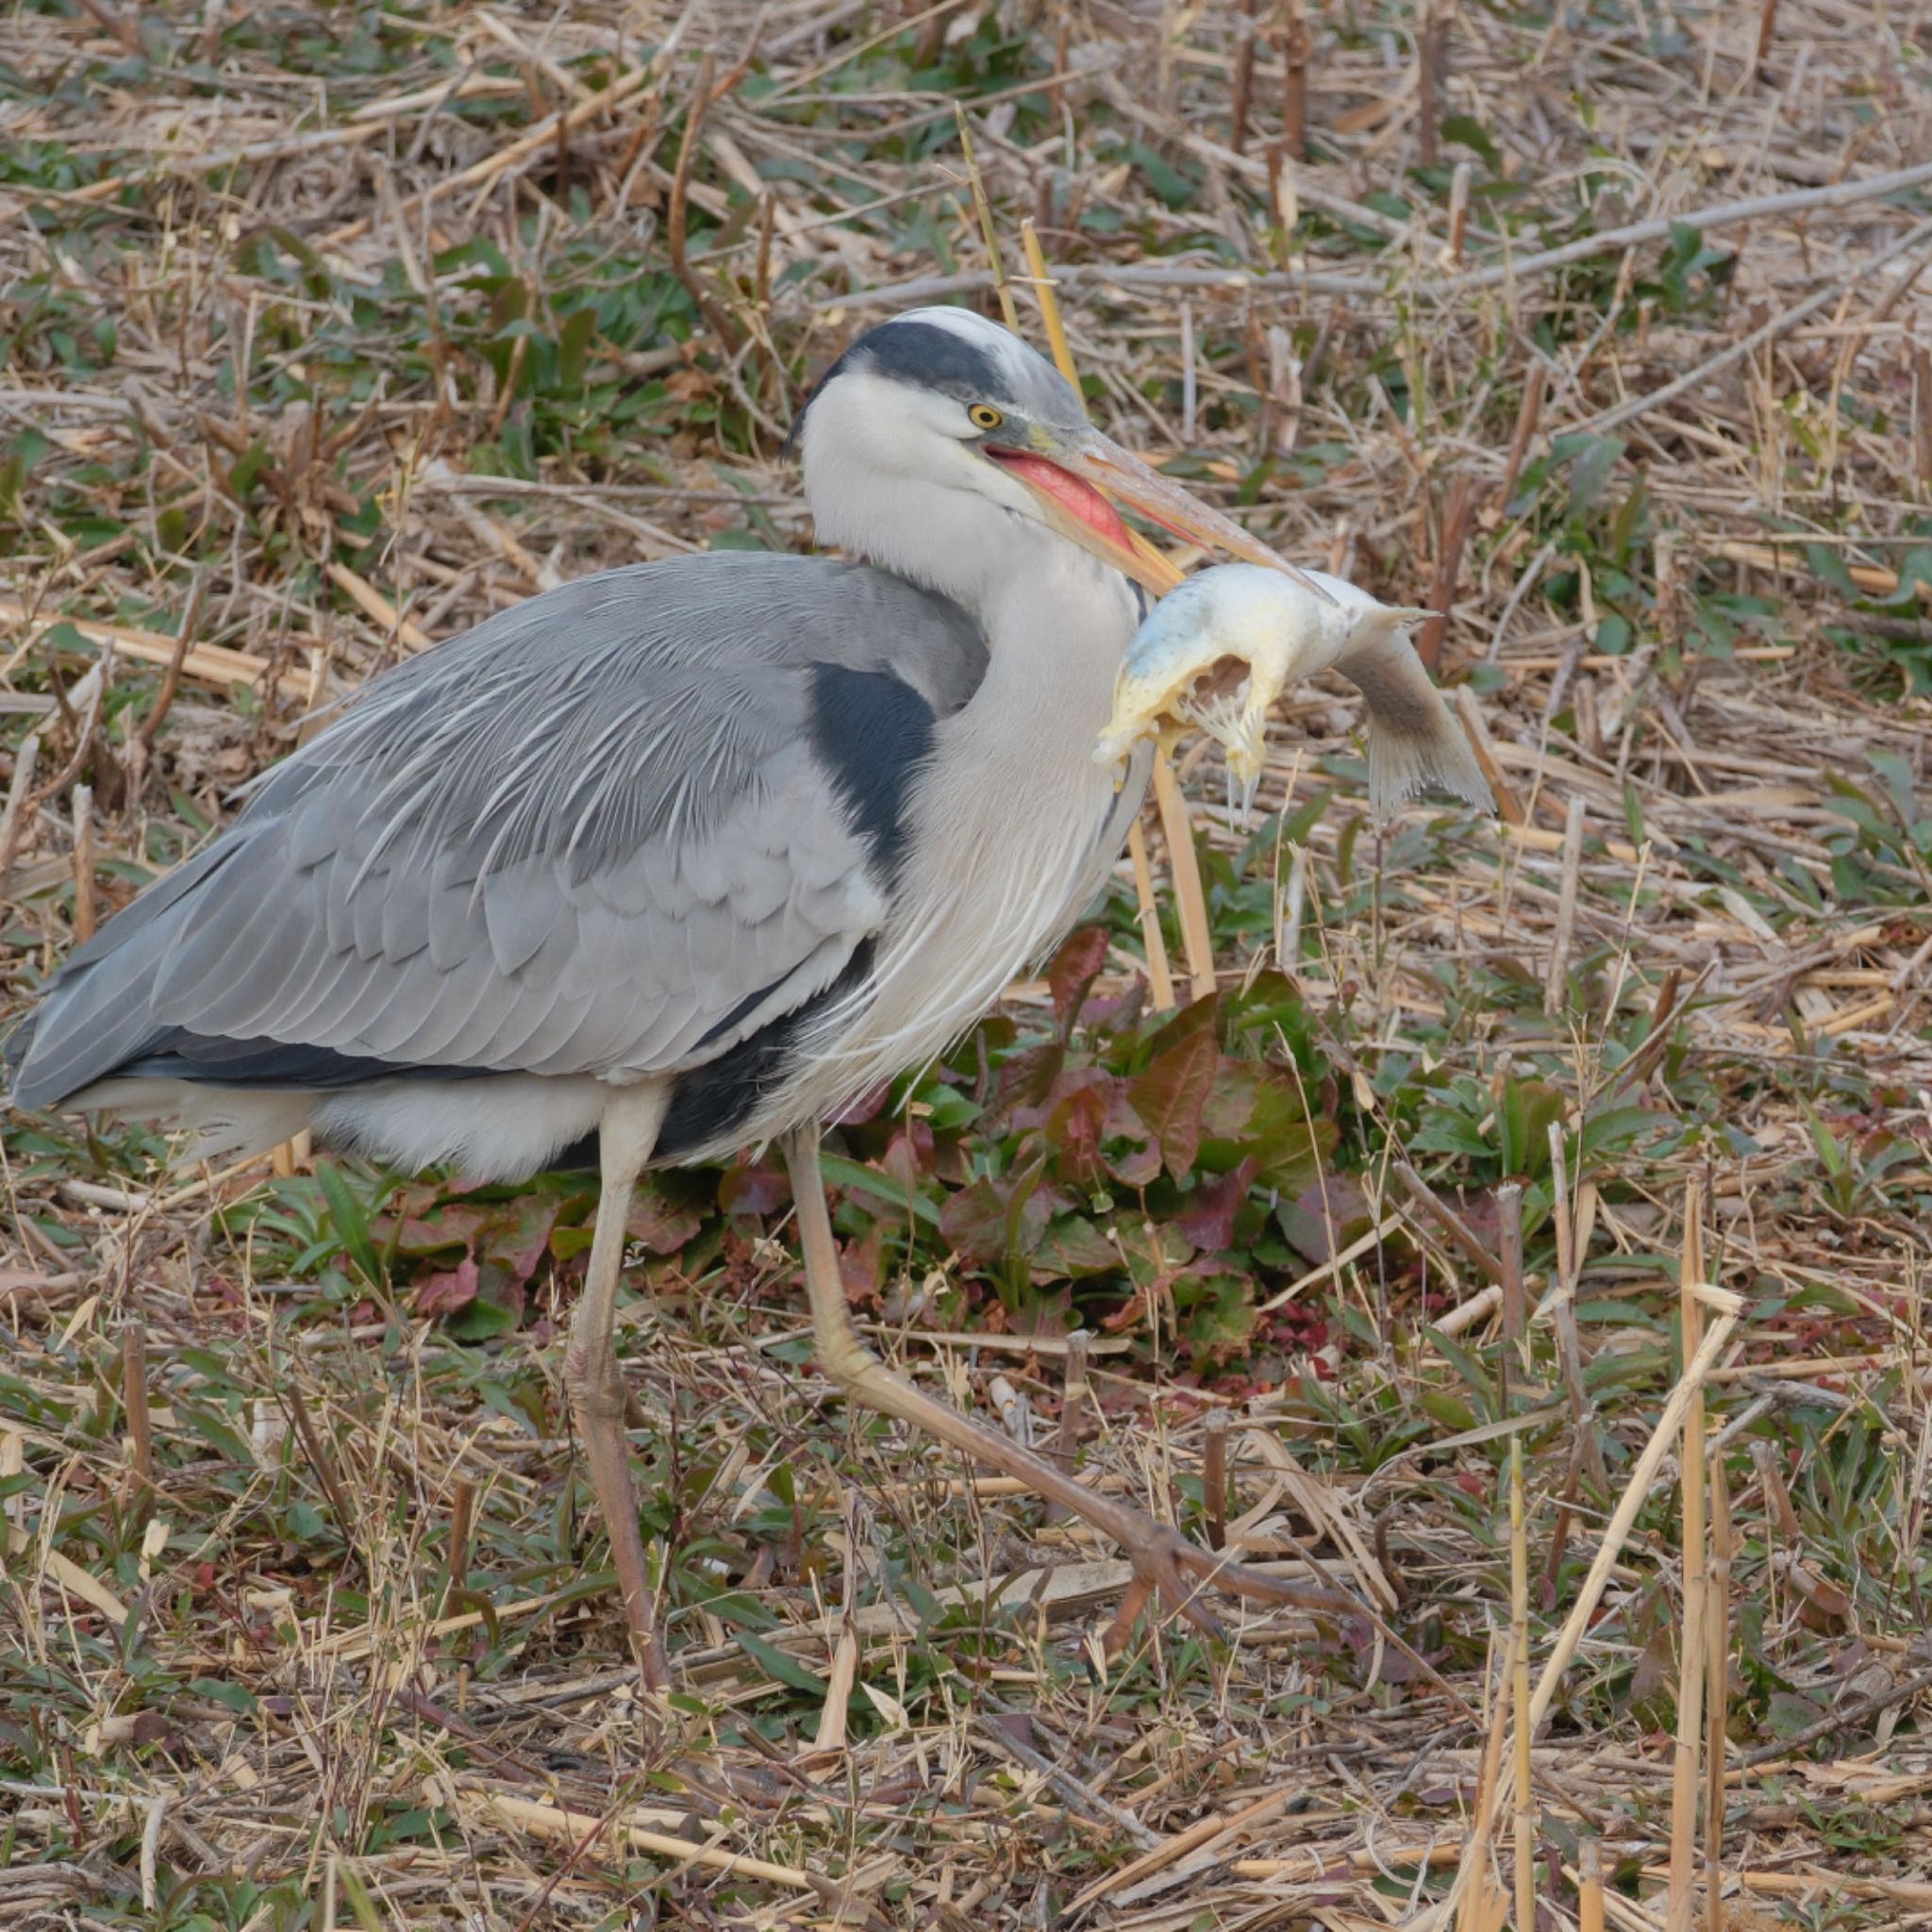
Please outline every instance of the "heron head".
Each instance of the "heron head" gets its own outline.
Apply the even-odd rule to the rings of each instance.
[[[1190,541],[1299,575],[1229,519],[1200,502],[1090,425],[1077,391],[1043,358],[1007,328],[958,308],[929,308],[908,312],[873,328],[850,346],[822,377],[793,428],[790,441],[802,449],[808,494],[824,537],[877,556],[855,506],[864,503],[874,516],[883,506],[880,488],[932,486],[985,501],[1056,533],[1158,594],[1171,589],[1174,576],[1137,544],[1121,513],[1128,510]],[[924,537],[936,550],[948,542],[947,531],[928,527]],[[902,539],[890,561],[914,568]]]

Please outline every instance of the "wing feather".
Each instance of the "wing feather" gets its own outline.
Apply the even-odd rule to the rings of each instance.
[[[242,817],[212,849],[151,890],[76,955],[10,1053],[16,1099],[42,1106],[200,1041],[211,1065],[326,1071],[332,1085],[353,1078],[330,1056],[369,1058],[374,1079],[416,1067],[631,1077],[714,1058],[833,983],[886,920],[889,888],[835,773],[813,744],[812,674],[827,665],[891,673],[935,713],[964,704],[985,671],[985,642],[958,608],[883,573],[827,560],[718,554],[587,578],[534,600],[378,679],[338,721],[261,780]]]

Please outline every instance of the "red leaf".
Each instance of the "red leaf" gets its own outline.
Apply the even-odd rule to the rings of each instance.
[[[997,1265],[1016,1252],[1030,1255],[1044,1231],[1050,1214],[1049,1204],[1037,1188],[1027,1187],[1023,1199],[1015,1199],[1024,1182],[981,1180],[950,1195],[941,1212],[941,1233],[962,1257],[977,1265]]]
[[[855,1096],[842,1108],[828,1117],[828,1124],[858,1125],[870,1122],[881,1112],[891,1092],[891,1082],[881,1082]]]
[[[654,1192],[634,1197],[625,1224],[627,1242],[639,1242],[649,1255],[665,1256],[676,1253],[698,1234],[704,1224],[704,1215],[696,1208],[676,1207]]]
[[[861,1239],[847,1243],[840,1250],[839,1262],[841,1277],[847,1304],[857,1306],[876,1306],[882,1272],[882,1239],[879,1227],[875,1224]]]
[[[1369,1218],[1367,1202],[1357,1184],[1346,1174],[1321,1175],[1291,1202],[1283,1201],[1276,1210],[1276,1221],[1291,1245],[1311,1263],[1322,1264],[1360,1232]]]
[[[922,1175],[932,1172],[935,1158],[935,1140],[931,1126],[926,1121],[915,1118],[894,1130],[878,1165],[902,1191],[915,1191]]]
[[[1109,934],[1099,926],[1078,928],[1065,941],[1050,965],[1047,974],[1056,1019],[1065,1030],[1106,961]]]
[[[1065,1049],[1061,1041],[1056,1041],[1019,1052],[1004,1063],[999,1072],[991,1112],[1010,1128],[1021,1129],[1041,1124],[1037,1109],[1044,1103],[1064,1062]]]
[[[1170,1174],[1180,1179],[1191,1172],[1200,1145],[1203,1111],[1221,1062],[1220,1047],[1211,1024],[1189,1030],[1129,1084],[1128,1096],[1135,1110],[1156,1138]]]
[[[756,1165],[742,1163],[728,1170],[719,1184],[719,1207],[728,1215],[750,1214],[767,1216],[791,1201],[790,1178],[777,1164],[767,1159]]]
[[[455,1269],[427,1276],[418,1283],[411,1297],[411,1308],[416,1314],[427,1317],[454,1313],[475,1300],[479,1285],[478,1270],[474,1260],[465,1257]]]
[[[1114,1080],[1102,1070],[1090,1068],[1072,1071],[1057,1081],[1053,1105],[1044,1124],[1045,1138],[1055,1153],[1058,1170],[1062,1177],[1091,1190],[1105,1185],[1106,1172],[1101,1154],[1101,1142],[1112,1107]]]
[[[1236,1217],[1246,1201],[1257,1168],[1253,1157],[1243,1158],[1234,1170],[1211,1181],[1204,1181],[1187,1196],[1185,1208],[1174,1217],[1174,1224],[1198,1250],[1216,1252],[1226,1250],[1234,1241]]]
[[[557,1195],[533,1193],[514,1199],[497,1211],[478,1233],[476,1246],[485,1257],[501,1264],[520,1283],[527,1281],[543,1258],[561,1203]]]

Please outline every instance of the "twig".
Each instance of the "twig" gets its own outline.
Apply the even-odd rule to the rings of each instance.
[[[1416,639],[1416,650],[1432,675],[1439,671],[1441,651],[1460,575],[1462,555],[1477,509],[1485,493],[1469,475],[1457,474],[1451,482],[1448,503],[1444,510],[1435,569],[1424,605],[1431,613],[1420,627]]]
[[[1690,392],[1759,348],[1785,336],[1811,315],[1834,302],[1847,291],[1868,280],[1877,269],[1932,238],[1932,220],[1925,220],[1847,270],[1809,296],[1690,371],[1646,395],[1634,397],[1574,426],[1569,433],[1600,436],[1648,414]]]
[[[1071,1807],[1089,1818],[1120,1830],[1143,1849],[1158,1846],[1162,1840],[1131,1813],[1092,1790],[1090,1787],[1011,1733],[995,1716],[979,1718],[975,1727],[980,1737],[1000,1753],[1047,1780],[1066,1799]]]
[[[1602,231],[1512,262],[1495,263],[1436,282],[1415,284],[1416,292],[1444,301],[1505,284],[1515,286],[1584,259],[1669,237],[1677,226],[1701,231],[1783,214],[1879,200],[1932,180],[1932,161],[1879,175],[1714,206]],[[1188,264],[1093,263],[1065,265],[1057,272],[1061,281],[1152,289],[1222,289],[1231,292],[1284,290],[1384,298],[1391,292],[1387,275],[1292,270],[1260,271]],[[903,301],[991,286],[991,277],[981,270],[951,275],[922,277],[895,284],[869,286],[816,299],[814,308]],[[1916,238],[1909,237],[1892,250],[1860,263],[1846,280],[1857,279]],[[1825,299],[1841,291],[1835,283]]]
[[[1526,1515],[1521,1436],[1510,1439],[1511,1695],[1514,1713],[1514,1888],[1519,1926],[1536,1925],[1535,1890],[1536,1810],[1531,1755],[1534,1728],[1530,1709]]]
[[[1729,1594],[1733,1548],[1733,1534],[1727,1481],[1721,1454],[1713,1454],[1710,1460],[1712,1559],[1707,1590],[1708,1613],[1706,1768],[1705,1867],[1707,1932],[1724,1932],[1723,1863],[1726,1741],[1728,1733]]]
[[[1433,168],[1440,158],[1441,101],[1448,65],[1448,10],[1441,0],[1425,0],[1422,25],[1417,37],[1417,160],[1419,167]]]
[[[199,623],[207,591],[208,575],[204,568],[197,568],[192,578],[159,688],[141,725],[136,741],[141,748],[142,771],[155,743],[157,734],[174,702]],[[136,788],[130,784],[130,795]]]
[[[1705,1644],[1707,1635],[1704,1397],[1700,1385],[1685,1407],[1681,1458],[1683,1588],[1670,1851],[1667,1932],[1690,1932],[1697,1831],[1703,1807],[1698,1803],[1698,1774],[1704,1737]],[[1680,1316],[1683,1352],[1690,1358],[1701,1341],[1704,1307],[1700,1295],[1705,1274],[1702,1183],[1694,1178],[1686,1185],[1680,1270]]]
[[[1017,310],[1004,267],[993,215],[974,151],[963,106],[955,101],[954,108],[958,134],[969,179],[971,196],[980,226],[1002,318],[1008,329],[1018,332]]]
[[[283,1380],[280,1392],[297,1436],[335,1515],[340,1535],[353,1546],[358,1523],[330,1456],[314,1424],[300,1390],[292,1380]]]
[[[670,190],[665,228],[667,253],[675,275],[691,296],[726,355],[735,355],[741,344],[741,336],[690,264],[687,254],[687,210],[691,169],[697,148],[697,141],[711,96],[712,55],[708,50],[700,58]]]
[[[1187,805],[1164,750],[1156,750],[1152,783],[1167,842],[1193,999],[1205,998],[1216,989],[1212,936]]]
[[[1747,1771],[1771,1762],[1792,1759],[1799,1751],[1825,1737],[1844,1732],[1889,1709],[1932,1689],[1932,1668],[1879,1690],[1849,1700],[1824,1717],[1789,1736],[1745,1752],[1740,1761],[1742,1769]]]
[[[1719,1317],[1670,1397],[1648,1442],[1632,1468],[1623,1495],[1605,1530],[1598,1550],[1538,1681],[1531,1700],[1529,1720],[1532,1729],[1540,1725],[1607,1587],[1610,1574],[1647,1498],[1649,1486],[1682,1426],[1683,1418],[1738,1324],[1738,1315],[1728,1312]],[[1493,1792],[1487,1804],[1477,1806],[1470,1837],[1486,1839],[1494,1825],[1497,1797]],[[1466,1878],[1459,1872],[1445,1907],[1461,1895]]]
[[[1307,160],[1307,73],[1313,51],[1313,38],[1304,11],[1305,0],[1287,0],[1279,39],[1283,66],[1283,82],[1281,105],[1282,145],[1289,158],[1298,164]]]
[[[1544,992],[1544,1012],[1551,1015],[1561,1013],[1569,1004],[1569,972],[1580,889],[1580,871],[1585,824],[1586,802],[1582,795],[1574,792],[1568,798],[1562,848],[1559,899]]]
[[[138,1513],[144,1513],[152,1487],[152,1430],[147,1385],[145,1324],[137,1318],[128,1320],[123,1334],[123,1404],[126,1427],[129,1472],[128,1506]]]
[[[71,813],[73,831],[73,851],[72,855],[74,896],[73,933],[76,944],[92,938],[96,924],[94,873],[93,791],[91,786],[76,783],[72,791]]]
[[[1204,1428],[1203,1485],[1208,1546],[1218,1552],[1224,1547],[1226,1539],[1227,1480],[1227,1440],[1229,1418],[1226,1409],[1215,1409],[1207,1416]]]
[[[1502,1284],[1503,1272],[1502,1263],[1457,1210],[1441,1198],[1407,1160],[1396,1160],[1392,1169],[1410,1194],[1491,1283]]]
[[[129,55],[139,57],[143,51],[138,25],[132,17],[122,14],[105,0],[81,0],[81,4],[99,25],[117,41]],[[146,1904],[152,1908],[153,1901],[147,1899]]]
[[[0,894],[4,892],[10,878],[27,799],[31,796],[41,748],[39,733],[29,733],[16,748],[13,770],[3,812],[0,812]]]

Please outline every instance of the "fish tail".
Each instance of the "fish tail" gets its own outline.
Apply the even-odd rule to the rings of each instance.
[[[1371,803],[1377,817],[1387,817],[1410,799],[1431,790],[1444,791],[1486,811],[1495,810],[1491,790],[1463,729],[1432,682],[1407,637],[1392,624],[1351,648],[1337,665],[1363,692],[1371,718],[1368,737]]]

